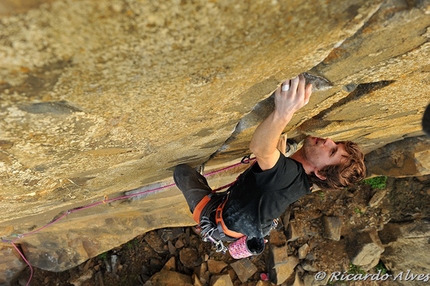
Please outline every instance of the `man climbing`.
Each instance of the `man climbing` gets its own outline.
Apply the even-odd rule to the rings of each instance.
[[[364,156],[355,143],[349,141],[335,142],[330,139],[324,139],[310,136],[305,138],[303,146],[290,157],[283,156],[278,149],[280,136],[286,126],[290,121],[295,112],[308,103],[312,90],[312,85],[306,85],[305,76],[301,75],[291,80],[283,83],[275,92],[275,107],[272,113],[258,126],[253,135],[250,145],[250,149],[256,158],[256,162],[249,167],[226,192],[218,193],[213,193],[205,178],[194,169],[187,165],[178,165],[174,171],[174,180],[179,189],[183,192],[194,218],[200,224],[202,237],[208,236],[212,241],[232,241],[240,239],[247,241],[247,248],[251,248],[250,255],[260,253],[264,247],[263,239],[272,229],[274,220],[282,214],[288,206],[303,196],[311,192],[312,183],[323,189],[339,189],[353,184],[364,178],[365,174]]]

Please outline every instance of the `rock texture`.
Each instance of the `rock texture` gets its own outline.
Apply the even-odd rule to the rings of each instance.
[[[309,104],[295,116],[285,131],[297,142],[305,135],[329,136],[336,140],[353,140],[361,144],[366,153],[379,154],[381,148],[391,148],[385,156],[391,165],[391,154],[399,154],[403,161],[395,161],[397,176],[405,170],[408,176],[428,174],[430,144],[421,131],[421,117],[429,101],[430,2],[398,0],[310,1],[257,1],[234,3],[230,1],[106,1],[7,0],[0,3],[0,188],[1,207],[0,233],[3,238],[20,244],[31,263],[38,267],[55,271],[67,269],[151,229],[193,224],[184,201],[176,188],[166,187],[139,200],[109,200],[158,182],[165,186],[171,183],[171,170],[177,163],[206,164],[208,170],[224,166],[248,153],[248,143],[253,130],[272,108],[273,101],[270,95],[281,81],[306,71],[326,79],[332,87],[315,91]],[[215,187],[231,182],[239,170],[216,176],[209,182]],[[372,175],[387,174],[376,162],[385,155],[373,155]],[[408,149],[408,155],[400,152],[406,142],[419,142],[420,147]],[[50,222],[56,222],[42,231],[31,233]],[[78,208],[98,202],[102,204],[90,208]],[[3,248],[10,249],[10,243],[4,243]],[[405,162],[406,168],[399,167],[400,162]]]

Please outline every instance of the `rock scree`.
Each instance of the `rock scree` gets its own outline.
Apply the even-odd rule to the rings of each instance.
[[[29,269],[14,247],[18,249],[35,269],[58,273],[64,282],[76,285],[94,277],[120,279],[128,265],[124,258],[139,254],[114,249],[133,240],[144,246],[146,237],[170,229],[185,229],[181,235],[147,247],[163,252],[153,256],[153,265],[141,262],[148,269],[139,271],[143,283],[159,283],[168,274],[157,274],[173,256],[168,272],[174,280],[192,284],[265,283],[259,275],[266,273],[272,283],[313,285],[317,271],[373,271],[381,262],[390,273],[424,273],[429,267],[425,243],[428,239],[428,187],[430,138],[422,131],[422,118],[429,101],[430,2],[398,0],[307,1],[259,0],[236,3],[227,0],[207,1],[153,1],[121,0],[109,1],[7,0],[0,3],[0,189],[1,207],[0,230],[0,283],[8,284]],[[378,191],[350,190],[314,194],[293,206],[283,219],[284,228],[272,234],[263,256],[241,262],[223,261],[227,266],[215,274],[204,268],[220,260],[209,246],[204,250],[189,242],[195,235],[189,230],[194,224],[182,195],[172,184],[171,171],[178,163],[190,163],[194,168],[203,164],[208,172],[232,165],[249,153],[248,145],[255,127],[273,108],[273,92],[282,81],[304,72],[319,78],[321,85],[316,87],[308,105],[297,113],[285,131],[291,140],[298,142],[306,135],[356,141],[365,151],[369,178],[388,176],[387,188]],[[214,188],[231,183],[246,165],[210,176],[209,183]],[[316,202],[328,198],[331,209],[322,211]],[[420,285],[417,277],[401,285]],[[256,269],[254,273],[237,273],[241,268]],[[196,276],[190,269],[200,268]]]

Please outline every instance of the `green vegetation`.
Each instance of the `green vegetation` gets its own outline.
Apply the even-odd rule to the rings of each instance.
[[[100,254],[96,257],[100,260],[106,260],[108,255],[108,252],[105,252]]]
[[[363,274],[363,275],[367,273],[359,267],[361,266],[359,266],[355,265],[351,263],[350,262],[349,267],[348,273],[351,274]]]
[[[134,248],[134,244],[133,241],[130,241],[126,243],[126,245],[127,249],[132,250]]]
[[[363,212],[357,207],[355,207],[354,210],[355,213],[358,214],[363,214]]]
[[[382,261],[378,261],[380,262],[374,267],[374,269],[377,273],[380,269],[382,275],[387,273],[388,271],[386,267],[385,266]]]
[[[385,189],[386,187],[388,177],[386,176],[378,176],[380,177],[375,177],[367,179],[366,178],[363,182],[368,185],[369,185],[374,189]]]
[[[127,249],[131,250],[138,247],[139,246],[139,242],[138,239],[135,238],[135,239],[129,241],[125,244],[127,248]]]

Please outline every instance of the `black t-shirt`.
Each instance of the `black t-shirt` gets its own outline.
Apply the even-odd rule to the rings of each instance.
[[[230,193],[226,204],[223,211],[223,218],[226,225],[229,229],[246,235],[250,237],[264,237],[268,232],[273,219],[278,218],[286,209],[291,204],[306,194],[310,193],[310,186],[305,171],[300,163],[290,158],[281,155],[274,167],[268,170],[262,171],[257,162],[255,163],[243,173],[239,177],[236,183],[229,189]]]

